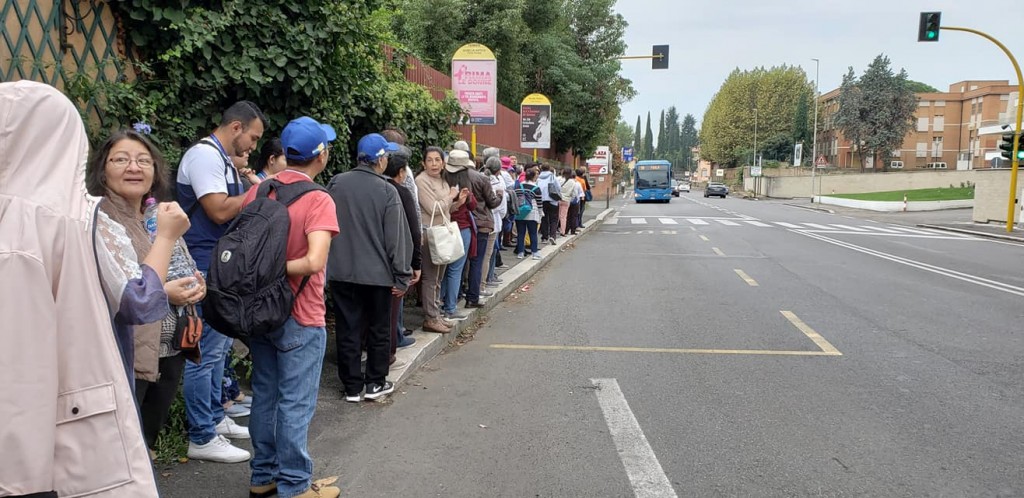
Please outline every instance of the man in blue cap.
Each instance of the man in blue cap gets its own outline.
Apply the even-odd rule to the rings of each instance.
[[[250,348],[253,358],[253,400],[249,426],[254,452],[249,496],[265,497],[277,494],[284,497],[337,498],[341,489],[329,485],[337,478],[312,481],[313,462],[308,453],[308,428],[315,410],[326,340],[325,320],[326,310],[324,291],[326,266],[332,238],[339,233],[334,200],[321,188],[317,187],[302,194],[287,207],[290,221],[286,253],[286,269],[292,291],[296,294],[291,316],[280,329],[267,335],[251,337]],[[289,185],[313,184],[313,178],[325,169],[329,158],[329,142],[337,138],[334,129],[309,117],[301,117],[288,123],[280,136],[288,167],[269,180],[285,195]],[[255,200],[258,189],[248,191],[244,205]],[[276,198],[277,190],[268,195]]]
[[[329,182],[328,189],[336,204],[339,224],[346,230],[331,242],[329,265],[330,287],[336,310],[336,331],[338,370],[346,401],[357,403],[364,399],[375,400],[390,394],[395,387],[385,379],[389,369],[391,304],[392,296],[403,297],[414,274],[411,267],[412,245],[408,224],[399,193],[382,174],[387,166],[389,154],[399,151],[399,146],[378,134],[369,134],[360,139],[357,149],[357,166],[351,171],[337,175]],[[363,331],[367,331],[366,342],[367,358],[365,374],[360,370]]]

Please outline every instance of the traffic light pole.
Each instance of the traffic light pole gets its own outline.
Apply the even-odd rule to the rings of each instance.
[[[1017,197],[1017,184],[1019,163],[1018,154],[1020,149],[1022,118],[1024,118],[1024,77],[1017,61],[1009,49],[994,37],[978,30],[960,27],[951,27],[941,26],[941,30],[961,31],[975,34],[984,37],[998,46],[1007,55],[1014,67],[1018,80],[1018,92],[1016,114],[1016,122],[1011,165],[1010,191],[1007,214],[1006,231],[1012,233],[1014,222]]]

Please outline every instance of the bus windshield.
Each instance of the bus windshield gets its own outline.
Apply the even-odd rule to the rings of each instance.
[[[666,188],[670,187],[668,171],[666,170],[657,170],[653,171],[640,169],[637,173],[637,179],[636,188],[642,189],[649,188]]]

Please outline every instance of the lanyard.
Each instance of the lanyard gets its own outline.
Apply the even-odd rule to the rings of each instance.
[[[225,181],[227,178],[228,166],[233,172],[234,181],[229,186],[229,195],[239,195],[240,187],[240,179],[237,171],[234,167],[230,158],[222,144],[213,133],[209,137],[221,153],[225,162]]]

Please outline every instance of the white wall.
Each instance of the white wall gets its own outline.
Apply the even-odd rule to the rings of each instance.
[[[952,185],[959,187],[962,182],[978,183],[979,174],[988,173],[988,170],[973,170],[963,171],[949,170],[940,171],[896,172],[817,175],[814,180],[815,195],[859,193],[906,190],[947,187]],[[761,192],[769,197],[786,198],[809,198],[811,194],[811,175],[790,177],[764,177]],[[744,178],[745,189],[752,190],[752,180]]]

